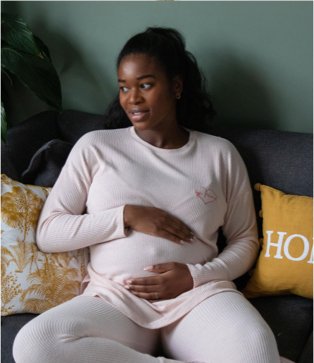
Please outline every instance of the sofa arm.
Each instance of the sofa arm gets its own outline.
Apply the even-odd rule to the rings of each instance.
[[[58,124],[57,120],[59,112],[55,111],[46,111],[35,115],[20,123],[19,123],[8,130],[6,143],[4,144],[2,148],[6,152],[2,156],[2,162],[6,165],[14,165],[18,178],[20,178],[21,174],[28,166],[29,162],[33,155],[43,144],[52,139],[58,138],[59,134]],[[14,177],[16,179],[15,174]]]

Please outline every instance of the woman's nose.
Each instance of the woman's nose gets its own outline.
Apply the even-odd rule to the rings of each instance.
[[[133,104],[137,104],[141,102],[142,101],[142,97],[139,91],[140,90],[134,89],[129,93],[129,102]]]

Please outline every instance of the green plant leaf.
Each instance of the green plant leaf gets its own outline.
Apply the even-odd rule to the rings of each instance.
[[[7,46],[16,50],[26,53],[36,55],[40,55],[40,50],[33,36],[33,34],[24,21],[11,14],[3,13],[1,16],[1,38],[2,46]]]
[[[50,53],[48,48],[45,44],[41,39],[34,35],[33,36],[37,46],[40,51],[40,55],[41,57],[45,57],[49,59],[51,61]]]
[[[1,67],[1,74],[2,80],[6,78],[7,78],[11,86],[13,85],[13,83],[10,73],[7,72],[4,67]]]
[[[19,52],[19,51],[6,47],[2,47],[1,54],[2,67],[7,71],[14,75],[26,86],[41,99],[52,107],[61,108],[61,87],[58,75],[57,75],[56,71],[50,61],[46,58],[39,58],[38,56]]]
[[[1,139],[5,142],[6,142],[7,130],[7,125],[6,114],[2,101],[1,102]]]

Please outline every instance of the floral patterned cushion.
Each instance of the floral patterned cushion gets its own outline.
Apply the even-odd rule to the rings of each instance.
[[[89,256],[87,248],[64,253],[42,253],[37,247],[35,239],[36,228],[41,209],[51,189],[43,187],[23,184],[13,180],[2,173],[1,178],[1,201],[2,205],[1,222],[1,277],[2,281],[1,292],[2,296],[1,307],[1,315],[9,315],[19,313],[40,313],[80,294],[80,285],[85,275]]]

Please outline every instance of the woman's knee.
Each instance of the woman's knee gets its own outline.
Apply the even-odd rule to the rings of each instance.
[[[265,321],[259,321],[259,323],[252,326],[246,330],[246,335],[244,340],[245,340],[247,347],[254,351],[262,351],[264,350],[270,353],[273,352],[274,356],[275,357],[279,358],[277,345],[275,337],[271,329]],[[273,361],[276,362],[276,360]]]
[[[37,321],[38,318],[36,318],[27,324],[20,330],[15,338],[13,345],[13,356],[16,363],[38,363],[43,361],[43,357],[45,357],[45,363],[49,363],[53,361],[53,357],[50,356],[54,354],[55,348],[53,341],[52,343],[53,338],[51,330],[46,322]]]
[[[54,363],[58,361],[58,355],[64,348],[64,344],[70,341],[74,341],[77,339],[76,332],[80,331],[84,331],[82,322],[78,319],[68,319],[66,320],[58,318],[55,315],[48,312],[38,316],[23,327],[18,333],[14,341],[13,348],[13,357],[17,363],[42,363],[44,358],[46,363]]]

